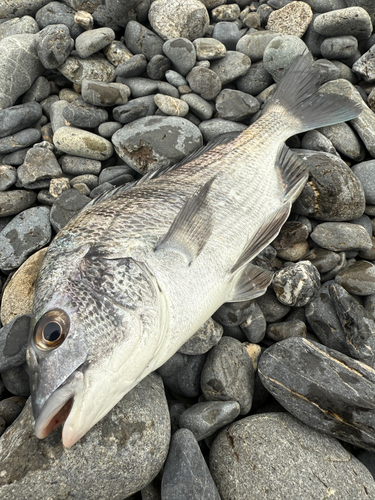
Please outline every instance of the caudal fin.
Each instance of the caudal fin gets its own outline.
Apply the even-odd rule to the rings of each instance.
[[[317,128],[343,122],[355,118],[361,111],[360,105],[339,94],[319,94],[320,82],[320,73],[318,67],[315,66],[311,54],[308,52],[295,60],[287,73],[278,86],[275,93],[264,109],[264,113],[278,109],[277,110],[288,113],[290,116],[292,128],[295,128],[295,133],[303,132]]]

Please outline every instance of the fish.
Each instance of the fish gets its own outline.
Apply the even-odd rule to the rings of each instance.
[[[340,95],[319,93],[320,74],[309,51],[295,60],[257,120],[236,137],[219,137],[175,165],[150,172],[132,185],[121,186],[94,199],[58,233],[49,247],[37,276],[27,357],[36,437],[43,439],[62,422],[62,444],[68,448],[74,445],[134,387],[151,372],[156,370],[174,354],[223,303],[251,300],[263,294],[271,282],[273,274],[251,262],[277,235],[290,213],[292,204],[305,185],[308,174],[302,161],[284,143],[290,136],[355,118],[361,110],[357,104]]]

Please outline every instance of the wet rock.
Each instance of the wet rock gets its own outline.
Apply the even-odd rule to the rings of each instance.
[[[34,147],[29,149],[26,155],[24,163],[17,170],[18,178],[23,187],[28,187],[28,185],[41,180],[61,177],[62,171],[53,152],[46,148],[38,147]]]
[[[7,324],[0,329],[0,372],[24,364],[26,361],[26,349],[29,335],[30,327],[31,314],[16,316],[12,321]]]
[[[202,369],[206,359],[206,354],[202,354],[193,356],[182,354],[177,352],[165,363],[158,369],[158,372],[161,376],[165,385],[174,393],[180,395],[191,398],[196,397],[201,393],[200,382]]]
[[[115,68],[105,57],[98,54],[86,59],[82,59],[77,56],[69,56],[63,64],[59,67],[59,71],[70,81],[78,85],[82,85],[83,80],[89,80],[93,79],[108,83],[115,80]]]
[[[113,110],[113,115],[114,119],[122,124],[126,124],[144,117],[154,115],[157,108],[155,101],[154,96],[145,96],[133,99],[132,99],[127,103],[121,106],[115,107]]]
[[[371,497],[375,491],[375,483],[366,468],[347,451],[342,446],[339,442],[308,427],[286,413],[272,413],[253,415],[237,422],[221,432],[214,442],[211,449],[209,466],[222,500],[236,499],[245,500],[249,498],[249,490],[254,498],[274,500],[281,498],[308,498],[315,499],[327,497],[334,491],[344,500],[359,500],[366,497],[366,490]]]
[[[54,144],[59,150],[71,155],[97,160],[105,160],[111,157],[113,153],[113,149],[112,145],[109,141],[98,135],[79,128],[71,127],[60,127],[54,134],[53,138]]]
[[[361,184],[358,179],[347,165],[339,158],[330,154],[321,152],[317,153],[309,153],[299,154],[300,159],[304,161],[309,170],[309,179],[296,203],[293,206],[293,211],[299,214],[310,216],[320,220],[333,221],[344,221],[354,219],[361,216],[364,212],[365,204],[365,195]]]
[[[362,296],[371,295],[375,292],[375,265],[366,261],[356,261],[356,262],[346,267],[338,272],[335,279],[337,283],[344,287],[349,293]]]
[[[274,275],[272,283],[277,297],[280,302],[286,305],[300,307],[304,306],[314,298],[320,287],[320,278],[319,273],[313,264],[308,261],[301,261],[298,263],[287,267],[276,272]]]
[[[180,429],[172,437],[170,450],[166,462],[164,466],[161,491],[162,498],[167,498],[171,500],[180,500],[184,498],[203,498],[209,500],[220,500],[220,497],[198,444],[193,434],[187,429]]]
[[[107,121],[108,119],[108,115],[107,111],[87,103],[80,97],[75,100],[64,107],[62,114],[66,121],[74,127],[85,128],[94,128]]]
[[[25,190],[11,190],[13,191],[0,192],[0,217],[15,215],[30,207],[36,200],[36,195],[34,192]]]
[[[375,378],[373,369],[360,362],[341,353],[317,343],[300,338],[291,338],[275,344],[264,352],[259,362],[258,371],[262,382],[272,395],[293,415],[308,425],[342,440],[370,450],[375,450],[375,436],[372,424],[375,418],[374,393]],[[301,372],[304,376],[300,377]]]
[[[255,301],[249,307],[247,316],[244,322],[240,324],[241,329],[244,333],[249,342],[258,343],[262,341],[265,335],[267,326],[265,318],[263,313],[259,306]]]
[[[268,18],[266,29],[270,30],[277,33],[296,36],[300,38],[304,35],[313,17],[313,12],[310,6],[304,2],[298,1],[294,1],[289,3],[280,9],[273,11]]]
[[[170,424],[168,408],[160,378],[154,373],[143,380],[129,393],[95,426],[71,449],[64,448],[61,443],[61,430],[57,429],[46,438],[41,441],[34,436],[31,403],[27,404],[19,417],[5,433],[2,438],[0,452],[3,473],[0,484],[0,494],[4,500],[27,497],[42,500],[49,496],[53,498],[62,498],[71,495],[81,498],[101,499],[127,497],[146,486],[156,475],[162,466],[167,456],[170,434]],[[35,468],[36,459],[42,459],[42,468]],[[42,489],[37,485],[44,484]]]
[[[290,311],[290,307],[280,303],[277,298],[274,292],[268,289],[265,294],[257,298],[256,302],[260,308],[267,322],[276,322],[280,320]]]
[[[118,155],[129,165],[137,171],[145,174],[148,170],[175,163],[189,154],[202,145],[202,136],[198,128],[187,120],[178,117],[151,116],[142,118],[130,124],[125,128],[119,130],[112,137],[112,141]]]
[[[370,16],[363,8],[355,6],[324,13],[315,18],[313,26],[315,31],[321,35],[330,37],[334,36],[351,35],[355,37],[360,41],[365,40],[370,37],[372,30],[372,25]]]
[[[248,413],[251,407],[254,387],[254,369],[250,358],[244,346],[237,340],[230,337],[223,337],[217,345],[209,353],[205,364],[202,371],[201,382],[202,391],[206,399],[210,401],[236,401],[239,403],[242,415]]]
[[[68,222],[71,219],[81,211],[91,200],[86,196],[82,194],[76,189],[70,189],[65,191],[64,191],[54,203],[51,209],[50,216],[51,223],[56,232],[60,231]]]
[[[289,320],[279,323],[273,323],[267,326],[267,337],[270,338],[276,342],[292,337],[301,337],[306,338],[307,334],[307,331],[305,323],[297,319],[293,320]]]
[[[63,64],[74,48],[74,40],[71,38],[69,28],[64,24],[54,24],[45,27],[44,29],[39,32],[35,40],[36,51],[41,62],[45,68],[50,69],[56,68]]]
[[[306,254],[304,255],[303,259],[311,262],[317,269],[321,273],[325,273],[333,269],[340,261],[340,256],[338,253],[318,247],[311,250]]]
[[[239,77],[245,75],[250,68],[251,62],[247,55],[234,51],[228,50],[225,55],[221,58],[217,60],[211,62],[210,69],[216,73],[219,77],[223,86],[235,80]]]
[[[310,235],[313,241],[323,248],[334,251],[363,250],[367,250],[371,248],[372,244],[371,238],[363,227],[358,225],[345,222],[324,222],[326,223],[319,224]]]
[[[101,27],[103,28],[92,29],[82,33],[76,38],[75,45],[76,50],[80,58],[87,58],[105,47],[111,43],[115,38],[115,32],[111,28]]]
[[[208,351],[218,343],[221,338],[223,334],[223,328],[220,324],[216,322],[210,317],[197,331],[192,337],[179,348],[178,352],[189,355],[194,355],[206,353]]]
[[[29,127],[38,121],[42,115],[42,109],[39,103],[33,102],[10,107],[9,107],[0,111],[0,137],[6,137]]]

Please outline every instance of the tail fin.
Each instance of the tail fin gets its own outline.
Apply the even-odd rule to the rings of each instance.
[[[314,64],[311,54],[307,52],[295,60],[287,73],[278,86],[274,95],[266,105],[264,109],[264,113],[281,108],[290,115],[296,128],[296,133],[308,131],[319,127],[331,125],[355,118],[361,111],[361,106],[345,97],[337,94],[322,95],[318,93],[320,86],[320,71]]]

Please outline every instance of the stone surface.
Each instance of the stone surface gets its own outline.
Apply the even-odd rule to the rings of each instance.
[[[108,112],[105,110],[87,103],[80,96],[72,102],[67,104],[62,111],[63,116],[68,123],[74,127],[83,128],[93,128],[97,127],[108,120]]]
[[[71,38],[69,28],[64,24],[55,24],[44,27],[44,29],[39,32],[35,40],[35,45],[38,57],[45,68],[50,69],[56,68],[65,62],[73,49],[74,45],[74,40]]]
[[[132,99],[127,103],[123,105],[115,107],[113,110],[113,118],[122,124],[126,124],[138,119],[146,116],[150,116],[154,115],[157,108],[155,101],[154,96],[150,95],[151,96],[146,96]]]
[[[10,187],[16,183],[17,177],[17,173],[16,169],[12,166],[8,165],[0,165],[0,191],[5,191]]]
[[[112,145],[109,141],[98,135],[91,132],[73,127],[60,127],[54,134],[53,138],[54,144],[57,148],[65,153],[75,156],[80,156],[86,158],[97,160],[105,160],[111,157],[113,153],[113,149]]]
[[[30,386],[29,379],[28,375],[25,370],[24,366],[11,367],[2,371],[1,376],[2,380],[7,391],[12,394],[16,396],[21,396],[26,398],[30,396]]]
[[[220,58],[224,56],[226,52],[226,48],[224,44],[217,40],[213,38],[196,38],[193,43],[196,51],[196,57],[198,61],[207,60],[214,60]]]
[[[222,21],[215,24],[212,34],[213,38],[218,40],[225,46],[227,50],[235,50],[237,42],[238,42],[242,35],[242,33],[239,29],[238,25],[234,22],[230,22]]]
[[[249,342],[256,343],[261,342],[265,336],[267,324],[264,316],[259,306],[256,302],[253,302],[248,310],[246,318],[244,322],[240,324],[241,329],[244,333]]]
[[[11,190],[13,191],[0,192],[0,218],[12,215],[15,215],[28,208],[36,201],[36,195],[34,192],[25,190]]]
[[[321,52],[323,57],[327,59],[344,59],[350,58],[356,55],[358,47],[358,41],[355,37],[351,36],[343,36],[341,37],[337,37],[327,38],[322,42],[321,47]]]
[[[40,131],[34,128],[28,128],[15,133],[16,134],[9,135],[0,139],[0,153],[11,153],[16,151],[27,147],[32,145],[40,139],[41,135]]]
[[[115,80],[115,67],[104,57],[100,53],[89,58],[82,59],[77,56],[69,56],[63,64],[59,66],[59,70],[67,79],[76,84],[81,85],[83,80],[87,80],[93,79],[108,83]]]
[[[159,54],[162,55],[163,39],[159,37],[156,33],[146,28],[136,21],[131,21],[126,25],[125,36],[125,43],[127,48],[134,54],[144,54],[148,61],[152,59],[152,57]]]
[[[304,322],[297,319],[287,320],[283,322],[279,323],[273,323],[267,326],[267,337],[270,338],[276,342],[292,337],[301,337],[306,338],[307,334],[307,330],[306,326]]]
[[[352,170],[353,172],[361,182],[364,192],[366,200],[366,203],[374,205],[375,203],[375,160],[371,160],[363,162],[353,165]]]
[[[0,329],[0,372],[24,364],[26,361],[26,349],[28,341],[30,326],[31,314],[16,317],[10,322],[1,328]]]
[[[71,189],[64,191],[54,203],[51,209],[50,216],[51,223],[56,232],[60,231],[68,222],[71,219],[81,211],[85,205],[91,201],[88,197],[82,194],[77,189]]]
[[[250,58],[245,54],[239,52],[233,51],[228,50],[224,56],[224,57],[214,61],[210,64],[210,69],[216,73],[219,77],[223,86],[235,80],[239,77],[245,75],[250,68],[251,64]]]
[[[0,40],[9,36],[20,34],[35,34],[39,32],[39,27],[37,23],[34,18],[28,15],[24,15],[23,17],[15,17],[12,19],[7,20],[2,17],[2,22],[0,26]],[[4,8],[3,3],[0,7]],[[1,11],[4,12],[4,10]]]
[[[190,398],[198,396],[201,392],[200,386],[201,372],[206,359],[206,354],[196,355],[193,356],[179,353],[177,352],[165,363],[158,369],[158,372],[162,377],[164,383],[173,393]]]
[[[366,261],[357,261],[338,272],[335,278],[336,282],[345,288],[350,293],[361,296],[372,295],[375,291],[375,265]]]
[[[129,393],[71,449],[64,448],[61,443],[61,430],[57,429],[41,441],[34,436],[33,421],[30,402],[19,417],[5,433],[2,438],[0,452],[3,473],[0,481],[0,493],[3,500],[11,500],[28,497],[37,500],[44,500],[49,497],[57,499],[72,495],[82,499],[97,499],[110,498],[117,500],[127,497],[146,486],[156,475],[162,466],[167,455],[170,435],[169,413],[160,377],[153,373],[143,380]],[[34,467],[37,462],[41,467]]]
[[[189,107],[187,103],[179,99],[169,96],[161,94],[155,94],[154,99],[155,103],[158,107],[165,115],[172,116],[178,116],[183,117],[189,112]]]
[[[53,152],[46,148],[38,147],[33,147],[28,150],[24,162],[17,170],[18,179],[26,189],[29,185],[42,180],[61,177],[62,171]]]
[[[280,302],[286,305],[291,306],[300,307],[304,306],[314,298],[320,287],[320,278],[319,273],[313,264],[308,261],[300,261],[299,263],[292,265],[280,270],[275,273],[272,282],[277,297]]]
[[[0,110],[0,138],[11,135],[36,123],[42,117],[42,109],[39,103],[33,102],[10,107]]]
[[[163,46],[163,50],[164,54],[168,57],[175,67],[179,74],[185,76],[194,66],[196,62],[196,54],[195,47],[189,39],[185,38],[173,38],[166,41]]]
[[[356,162],[361,161],[366,157],[366,151],[363,144],[356,133],[350,127],[346,122],[321,128],[319,130],[323,135],[329,139],[337,151],[338,151]]]
[[[77,37],[75,43],[75,47],[78,54],[80,58],[86,58],[97,52],[105,47],[111,43],[115,38],[115,32],[110,28],[101,27],[103,28],[99,28],[90,30],[84,32]]]
[[[202,354],[208,351],[218,343],[221,338],[223,334],[223,328],[220,324],[216,322],[210,317],[196,332],[192,337],[179,348],[178,352],[184,354],[193,355]]]
[[[222,134],[227,133],[236,132],[240,133],[247,128],[244,124],[220,118],[216,118],[214,119],[202,121],[199,127],[205,141],[209,142],[211,140]]]
[[[290,311],[290,307],[280,303],[277,298],[273,290],[268,289],[265,294],[257,298],[256,302],[260,308],[267,322],[275,322],[280,320]]]
[[[185,76],[192,90],[198,94],[204,99],[211,100],[215,98],[218,95],[222,88],[222,84],[220,78],[217,73],[207,68],[200,66],[196,66]]]
[[[303,54],[307,49],[306,45],[301,39],[296,36],[290,35],[283,35],[272,39],[267,46],[264,52],[263,60],[264,66],[276,82],[279,82],[285,75],[295,59]]]
[[[310,6],[306,2],[298,1],[292,1],[280,9],[273,11],[268,18],[266,29],[282,34],[296,36],[301,38],[306,31],[313,17],[313,12]]]
[[[214,442],[211,449],[209,466],[222,500],[248,500],[250,491],[254,498],[273,500],[288,498],[295,500],[302,498],[316,500],[333,496],[345,500],[363,500],[375,494],[375,484],[367,469],[335,440],[308,427],[286,413],[268,413],[251,416],[236,422],[221,432]]]
[[[251,66],[247,73],[241,77],[237,78],[236,85],[238,90],[245,92],[253,96],[258,95],[268,87],[274,83],[274,81],[271,75],[267,70],[264,65],[263,61],[258,61],[251,65]]]
[[[345,222],[324,222],[326,223],[319,224],[310,235],[313,241],[323,248],[333,251],[364,250],[371,249],[372,243],[370,236],[362,226]]]
[[[89,80],[87,79],[82,81],[82,97],[84,101],[95,106],[113,106],[126,104],[130,95],[130,89],[126,85],[119,83],[106,83],[95,80]]]
[[[214,105],[197,94],[193,93],[189,93],[181,96],[181,100],[187,103],[189,106],[190,111],[194,113],[199,119],[204,120],[209,120],[212,116],[215,110]]]
[[[370,16],[362,7],[355,6],[324,13],[315,18],[313,26],[315,31],[321,35],[330,37],[334,36],[351,35],[356,37],[360,41],[365,40],[370,37],[372,30],[372,25]]]
[[[243,36],[238,42],[236,46],[236,51],[246,54],[250,58],[252,62],[258,61],[262,59],[265,49],[270,41],[279,35],[276,33],[264,31],[254,31],[256,32],[249,33]]]

